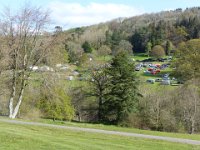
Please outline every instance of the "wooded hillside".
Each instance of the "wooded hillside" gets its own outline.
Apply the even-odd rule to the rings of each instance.
[[[113,20],[109,22],[91,26],[87,27],[77,28],[65,31],[65,37],[67,41],[71,41],[77,44],[81,45],[86,41],[90,43],[94,49],[99,50],[102,45],[106,45],[110,47],[114,53],[119,47],[120,40],[127,40],[132,44],[134,52],[145,52],[147,44],[150,42],[152,48],[156,45],[161,45],[165,47],[168,40],[173,46],[177,46],[180,42],[185,41],[192,39],[199,38],[200,34],[199,27],[200,29],[200,7],[195,7],[193,8],[187,8],[186,10],[178,9],[171,11],[165,11],[157,13],[149,14],[145,14],[140,16],[136,16],[131,18],[121,18]]]

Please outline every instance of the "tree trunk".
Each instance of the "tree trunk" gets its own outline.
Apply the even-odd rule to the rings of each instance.
[[[10,109],[10,111],[9,118],[13,119],[16,118],[17,115],[20,107],[21,105],[21,103],[23,99],[24,94],[24,90],[26,85],[25,75],[24,74],[24,79],[23,79],[20,92],[18,100],[14,110],[13,112],[13,101],[14,97],[11,97],[10,104],[9,103]]]
[[[13,110],[13,104],[15,93],[15,87],[13,87],[13,90],[12,95],[9,101],[9,118],[12,118]]]
[[[21,90],[20,95],[18,101],[18,102],[14,110],[12,117],[12,119],[16,118],[17,115],[21,104],[23,97],[25,85]]]
[[[101,121],[102,121],[102,99],[100,95],[99,100],[99,104],[98,108],[99,106],[98,111],[98,120]]]
[[[197,98],[195,94],[193,94],[194,96],[194,113],[192,117],[191,124],[191,133],[192,135],[195,131],[195,125],[196,121],[195,123],[196,119],[197,107]]]
[[[190,134],[193,134],[195,130],[195,121],[196,120],[192,119],[191,124],[191,129]]]
[[[78,121],[81,122],[81,116],[82,115],[78,114]]]
[[[16,95],[16,74],[14,70],[13,74],[12,85],[13,83],[12,88],[12,90],[9,102],[9,118],[12,118],[13,112],[13,106],[14,98]]]

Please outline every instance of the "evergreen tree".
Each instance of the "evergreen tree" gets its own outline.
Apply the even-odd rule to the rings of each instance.
[[[130,112],[135,111],[137,110],[138,96],[140,95],[138,91],[138,81],[136,75],[134,71],[134,63],[131,59],[127,53],[122,52],[118,54],[113,58],[111,65],[106,71],[109,78],[109,81],[107,85],[107,89],[106,100],[104,103],[104,109],[105,121],[118,124],[126,118]]]
[[[168,40],[167,39],[165,51],[166,55],[170,55],[170,51],[172,50],[172,43]]]
[[[150,42],[148,42],[145,49],[146,53],[148,56],[149,57],[152,46],[152,43]]]
[[[89,42],[87,42],[87,41],[83,43],[82,47],[85,53],[90,53],[94,50],[93,49]]]

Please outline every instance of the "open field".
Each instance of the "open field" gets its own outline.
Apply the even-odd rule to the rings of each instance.
[[[57,121],[59,120],[54,121],[50,119],[38,119],[34,121],[36,121],[40,123],[50,124],[54,125],[58,125],[74,127],[90,128],[95,129],[99,129],[112,131],[116,131],[132,133],[144,134],[151,135],[162,136],[178,138],[188,139],[195,140],[199,140],[200,142],[200,134],[195,134],[177,133],[164,132],[156,131],[144,130],[133,128],[129,128],[112,125],[97,124],[91,123],[74,122],[64,121]],[[28,122],[32,121],[33,120],[16,119],[16,120]],[[8,118],[2,117],[0,117],[0,119],[6,119]]]
[[[163,136],[170,137],[180,138],[187,139],[196,140],[200,140],[200,134],[192,134],[194,135],[189,134],[179,133],[161,132],[158,131],[142,130],[134,128],[119,127],[114,125],[105,125],[101,124],[83,123],[74,122],[60,121],[56,121],[45,119],[41,120],[39,122],[51,124],[71,126],[78,127],[89,128],[100,129],[112,131],[119,131],[131,133],[135,133],[151,135]]]
[[[133,59],[136,61],[140,61],[148,58],[148,56],[144,53],[135,53]]]
[[[0,149],[8,150],[13,149],[18,150],[26,149],[33,150],[38,149],[49,150],[60,149],[58,150],[65,149],[100,149],[98,150],[104,149],[115,150],[120,149],[143,150],[160,150],[162,146],[162,150],[199,150],[200,146],[195,146],[191,145],[174,143],[161,141],[157,140],[150,140],[139,138],[129,137],[114,135],[106,135],[99,133],[90,133],[79,131],[74,131],[63,129],[56,129],[56,128],[26,125],[20,125],[5,123],[0,122],[0,140],[1,144],[0,145]]]

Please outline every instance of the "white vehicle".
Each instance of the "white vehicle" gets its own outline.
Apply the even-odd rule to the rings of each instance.
[[[171,81],[169,80],[162,80],[161,85],[170,85],[171,83]]]
[[[155,79],[147,79],[146,82],[149,83],[154,84],[155,83]]]

